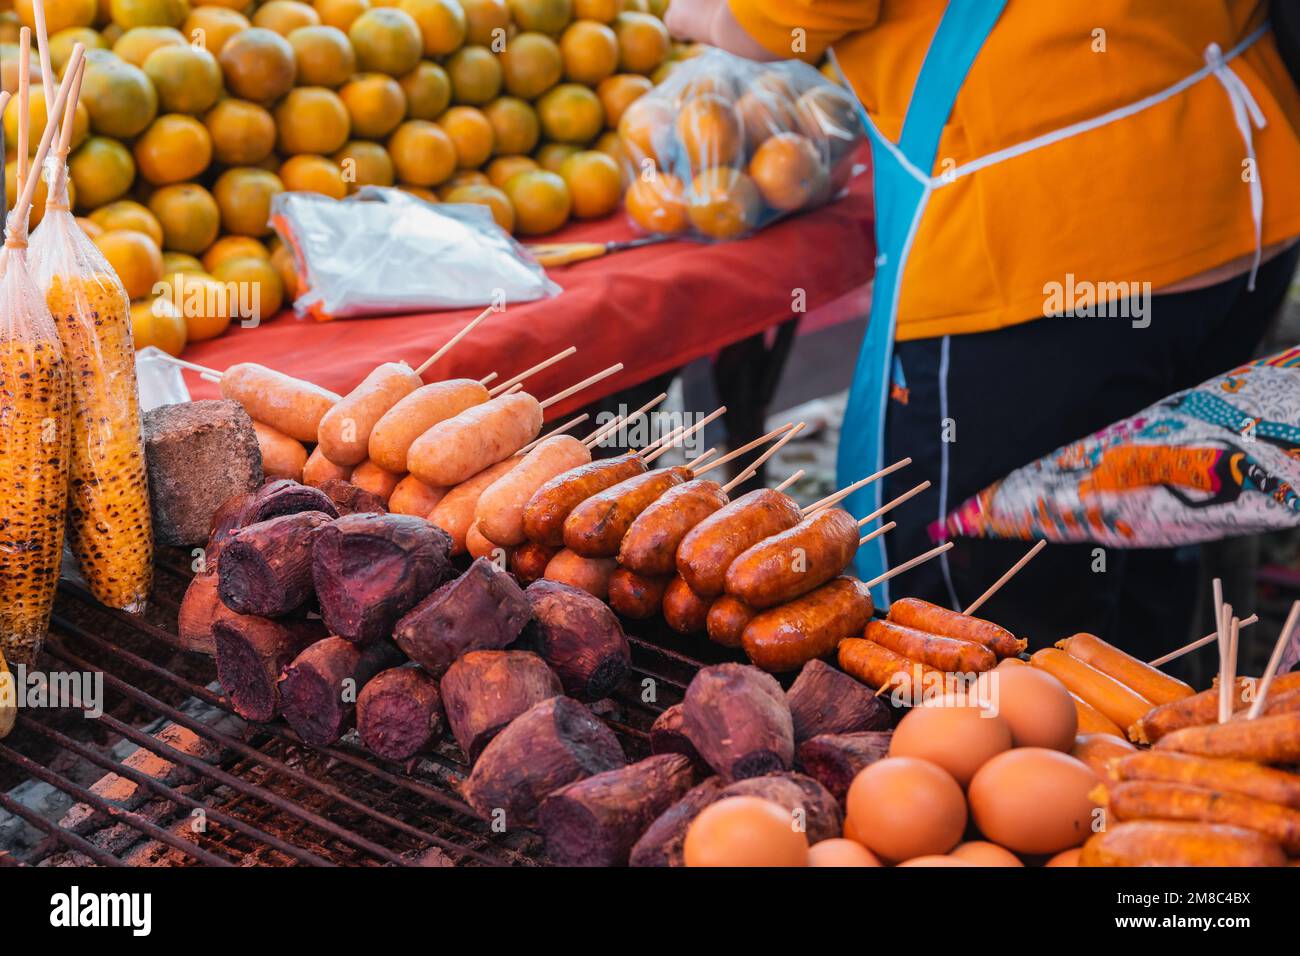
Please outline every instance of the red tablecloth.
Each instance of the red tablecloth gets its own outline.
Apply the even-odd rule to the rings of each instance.
[[[528,380],[528,390],[542,399],[617,361],[625,364],[622,372],[548,410],[550,420],[611,392],[649,379],[789,319],[799,290],[803,291],[807,313],[836,302],[863,286],[872,276],[874,255],[869,176],[857,176],[846,195],[823,209],[780,222],[745,240],[715,244],[675,241],[619,252],[596,260],[548,270],[565,292],[553,298],[512,306],[483,322],[425,375],[426,381],[452,377],[479,378],[495,370],[503,380],[572,344],[579,353]],[[251,330],[234,327],[222,337],[186,348],[185,359],[221,370],[239,361],[255,361],[345,394],[379,362],[404,360],[414,366],[424,361],[477,313],[478,309],[324,322],[296,319],[288,312]],[[544,241],[617,240],[634,235],[621,213],[609,219],[571,226]],[[187,383],[194,398],[217,397],[217,386],[186,372]]]

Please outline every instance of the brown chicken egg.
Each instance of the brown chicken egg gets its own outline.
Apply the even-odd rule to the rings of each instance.
[[[874,853],[886,860],[898,861],[926,855],[946,853],[960,841],[967,821],[966,802],[961,789],[951,774],[931,762],[911,757],[888,757],[864,768],[851,783],[846,799],[847,811],[855,838]]]
[[[1073,700],[1064,685],[1053,676],[1034,667],[998,667],[990,683],[990,695],[993,708],[1010,726],[1014,747],[1042,747],[1068,753],[1072,747],[1077,730],[1078,719]]]
[[[1050,867],[1078,867],[1080,858],[1082,851],[1078,846],[1058,853],[1046,862],[1045,866]]]
[[[950,856],[964,860],[976,866],[987,867],[1023,867],[1023,862],[1011,852],[1000,846],[984,841],[969,841],[961,844],[951,851]]]
[[[976,774],[970,785],[968,793],[972,817],[980,831],[987,839],[1018,853],[1031,854],[1052,854],[1081,844],[1091,834],[1095,805],[1088,795],[1098,782],[1098,776],[1082,761],[1053,749],[1026,747],[1007,751],[989,760]]]
[[[1128,742],[1109,734],[1080,734],[1075,738],[1075,742],[1071,755],[1084,762],[1103,780],[1107,779],[1109,763],[1114,759],[1136,752],[1136,748]]]
[[[963,696],[947,695],[913,708],[899,723],[891,739],[889,756],[914,757],[932,762],[950,773],[965,788],[986,760],[1012,747],[1012,733],[1007,723],[989,708]]]
[[[835,838],[825,840],[813,845],[808,852],[808,866],[817,867],[879,867],[884,864],[873,853],[859,843],[849,839]]]
[[[794,867],[807,865],[809,849],[805,834],[794,827],[790,811],[771,801],[751,796],[738,796],[724,799],[710,805],[695,818],[687,832],[683,846],[685,863],[689,867]]]
[[[976,865],[966,860],[950,855],[933,854],[916,857],[899,863],[898,867],[968,867]]]

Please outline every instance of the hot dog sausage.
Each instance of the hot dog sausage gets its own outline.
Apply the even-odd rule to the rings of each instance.
[[[339,465],[357,465],[368,457],[368,445],[371,432],[380,418],[398,402],[423,384],[419,377],[406,363],[382,363],[371,371],[360,384],[335,404],[320,420],[317,436],[319,450],[331,461]]]
[[[789,496],[771,489],[759,489],[742,496],[703,520],[683,538],[676,557],[677,570],[696,593],[706,597],[715,597],[723,592],[725,575],[733,560],[751,546],[768,537],[795,526],[801,519],[800,508]]]
[[[476,523],[481,533],[490,540],[505,546],[516,546],[527,540],[523,524],[524,508],[538,488],[554,477],[591,461],[590,452],[583,443],[573,436],[561,434],[543,440],[524,456],[519,465],[497,480],[482,493],[476,507]]]
[[[608,604],[619,614],[630,619],[642,620],[652,618],[661,608],[665,591],[672,578],[666,575],[652,576],[639,574],[623,566],[614,571],[609,580]]]
[[[477,528],[471,525],[466,534],[466,550],[472,558],[487,558],[499,567],[508,567],[510,550],[491,542],[480,533]]]
[[[382,468],[375,463],[367,459],[353,469],[350,479],[351,484],[366,491],[373,493],[387,504],[397,486],[404,476],[400,473],[392,473]]]
[[[341,397],[337,394],[300,379],[295,378],[254,363],[236,363],[223,373],[220,384],[222,396],[239,402],[253,419],[268,424],[298,441],[315,442],[320,420]]]
[[[307,459],[303,469],[302,483],[316,488],[324,482],[332,479],[336,480],[347,481],[351,474],[353,468],[338,466],[328,460],[317,447]]]
[[[262,460],[263,473],[266,478],[287,479],[301,482],[308,455],[305,448],[301,442],[271,426],[259,421],[253,421],[254,428]]]
[[[1286,865],[1286,856],[1276,842],[1253,830],[1228,825],[1181,821],[1143,820],[1114,824],[1090,837],[1084,846],[1080,858],[1080,865],[1087,867],[1159,866],[1164,867],[1280,867]]]
[[[863,583],[848,577],[839,577],[784,605],[758,613],[746,626],[742,635],[742,645],[754,664],[773,673],[794,670],[809,661],[834,651],[842,640],[861,634],[872,614],[873,606],[869,591]]]
[[[406,471],[409,448],[414,441],[435,424],[453,417],[469,408],[489,401],[488,390],[478,382],[467,379],[452,379],[419,387],[402,398],[382,415],[371,430],[368,442],[369,457],[384,468],[394,471]]]
[[[1098,670],[1056,648],[1043,648],[1031,655],[1031,665],[1045,671],[1058,679],[1072,692],[1094,707],[1121,728],[1127,729],[1152,709],[1152,704],[1131,689]]]
[[[565,521],[575,507],[590,496],[632,477],[647,472],[647,467],[637,454],[628,454],[583,465],[550,479],[536,491],[525,506],[523,517],[524,530],[530,540],[558,548],[564,545],[563,529]]]
[[[543,422],[543,413],[539,402],[533,396],[521,392],[501,396],[467,409],[454,417],[434,425],[412,443],[407,455],[407,470],[431,486],[449,486],[461,483],[488,467],[513,455],[537,436]]]
[[[896,686],[915,695],[924,689],[926,678],[938,680],[941,688],[944,674],[922,663],[911,660],[872,641],[860,638],[848,638],[841,642],[838,649],[838,661],[841,669],[870,687],[879,689]]]
[[[452,539],[452,555],[464,553],[466,548],[466,536],[473,523],[477,500],[484,490],[518,463],[518,458],[511,458],[491,466],[468,480],[450,489],[428,516],[429,521],[449,534]]]
[[[871,620],[866,627],[865,637],[909,659],[920,661],[941,671],[968,673],[990,670],[997,665],[996,655],[988,648],[978,643],[927,633],[886,620]]]
[[[1007,630],[986,620],[964,615],[917,598],[905,598],[892,602],[887,619],[903,625],[938,635],[976,642],[990,648],[999,657],[1015,656],[1026,648],[1027,641],[1017,639]]]
[[[668,575],[676,571],[676,552],[684,536],[701,521],[726,505],[730,499],[719,483],[706,479],[693,479],[670,489],[648,506],[632,523],[619,546],[618,559],[623,566],[644,575]]]
[[[576,506],[564,522],[564,543],[569,549],[587,557],[612,557],[617,555],[622,541],[633,521],[653,502],[669,489],[691,478],[693,473],[687,467],[673,466],[636,475],[593,495]]]
[[[387,503],[388,510],[392,513],[427,517],[446,494],[449,489],[440,487],[436,488],[428,486],[412,475],[407,475],[396,484]]]
[[[532,542],[527,542],[511,550],[510,570],[524,587],[544,577],[546,566],[560,549]]]
[[[714,599],[707,616],[706,627],[710,640],[723,646],[737,648],[742,646],[744,629],[758,612],[732,596],[724,594]]]
[[[1120,650],[1092,634],[1081,633],[1057,642],[1056,646],[1065,651],[1072,657],[1087,663],[1132,689],[1157,705],[1193,696],[1195,692],[1191,686]]]
[[[662,601],[662,611],[665,622],[675,631],[682,634],[692,634],[704,631],[707,623],[707,617],[711,602],[695,594],[680,576],[673,576],[666,586]]]
[[[579,555],[567,549],[560,549],[547,565],[544,577],[548,580],[554,581],[580,589],[603,601],[608,597],[610,577],[618,567],[616,561],[611,558],[590,558]]]
[[[797,525],[763,540],[737,556],[725,572],[724,585],[726,592],[755,608],[766,608],[789,601],[813,590],[841,573],[856,553],[859,531],[856,520],[845,509],[829,508],[802,520]]]

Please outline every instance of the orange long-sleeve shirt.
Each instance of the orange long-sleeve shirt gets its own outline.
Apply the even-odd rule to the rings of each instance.
[[[1042,317],[1049,283],[1149,282],[1156,291],[1253,253],[1255,242],[1245,149],[1223,86],[1211,76],[1173,98],[1125,119],[989,167],[933,192],[907,262],[898,314],[898,339],[986,331]],[[1010,0],[970,70],[942,135],[932,175],[1035,136],[1109,112],[1170,86],[1205,65],[1204,52],[1213,41],[1227,52],[1266,19],[1264,0]],[[732,13],[749,34],[775,55],[814,60],[831,47],[842,71],[884,135],[897,142],[920,67],[946,5],[944,0],[728,0]],[[1261,107],[1267,126],[1253,131],[1258,177],[1263,189],[1263,246],[1300,236],[1300,98],[1269,32],[1230,64]]]

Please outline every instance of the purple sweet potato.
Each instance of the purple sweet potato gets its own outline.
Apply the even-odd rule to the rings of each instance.
[[[849,786],[860,771],[870,764],[887,757],[892,733],[888,731],[866,731],[854,733],[818,735],[801,743],[796,752],[796,764],[803,772],[817,780],[843,805]]]
[[[450,730],[472,766],[492,738],[519,715],[541,701],[562,695],[563,691],[559,680],[545,662],[534,653],[523,651],[472,651],[458,658],[442,677],[440,688]]]
[[[623,681],[630,668],[630,647],[617,617],[603,602],[584,591],[555,581],[538,580],[524,590],[532,608],[533,622],[530,632],[536,651],[556,671],[567,694],[580,700],[593,701],[606,697]]]
[[[272,721],[281,711],[280,679],[285,669],[303,649],[320,639],[324,632],[318,620],[296,620],[276,621],[256,616],[231,614],[215,621],[213,628],[218,678],[234,711],[244,718],[258,722]]]
[[[396,761],[406,760],[425,749],[443,733],[442,703],[437,680],[416,665],[408,664],[379,672],[365,685],[357,699],[356,723],[361,739],[367,748],[380,757]]]
[[[716,771],[730,781],[786,770],[792,766],[794,750],[793,721],[783,692],[774,677],[755,667],[731,662],[702,668],[688,685],[683,702],[683,729],[701,756]]]
[[[234,530],[221,552],[217,568],[220,598],[233,612],[268,617],[279,617],[299,609],[313,598],[312,565],[312,545],[318,530],[332,520],[331,515],[318,511],[306,511],[276,517]]]
[[[792,715],[796,744],[821,734],[839,734],[887,730],[890,725],[890,709],[869,688],[850,676],[818,659],[807,662],[785,695]]]
[[[337,636],[329,636],[305,648],[286,669],[280,682],[281,710],[288,723],[305,742],[318,746],[327,746],[338,740],[351,726],[360,690],[381,670],[393,666],[401,660],[400,654],[389,641],[381,641],[362,646]]]

